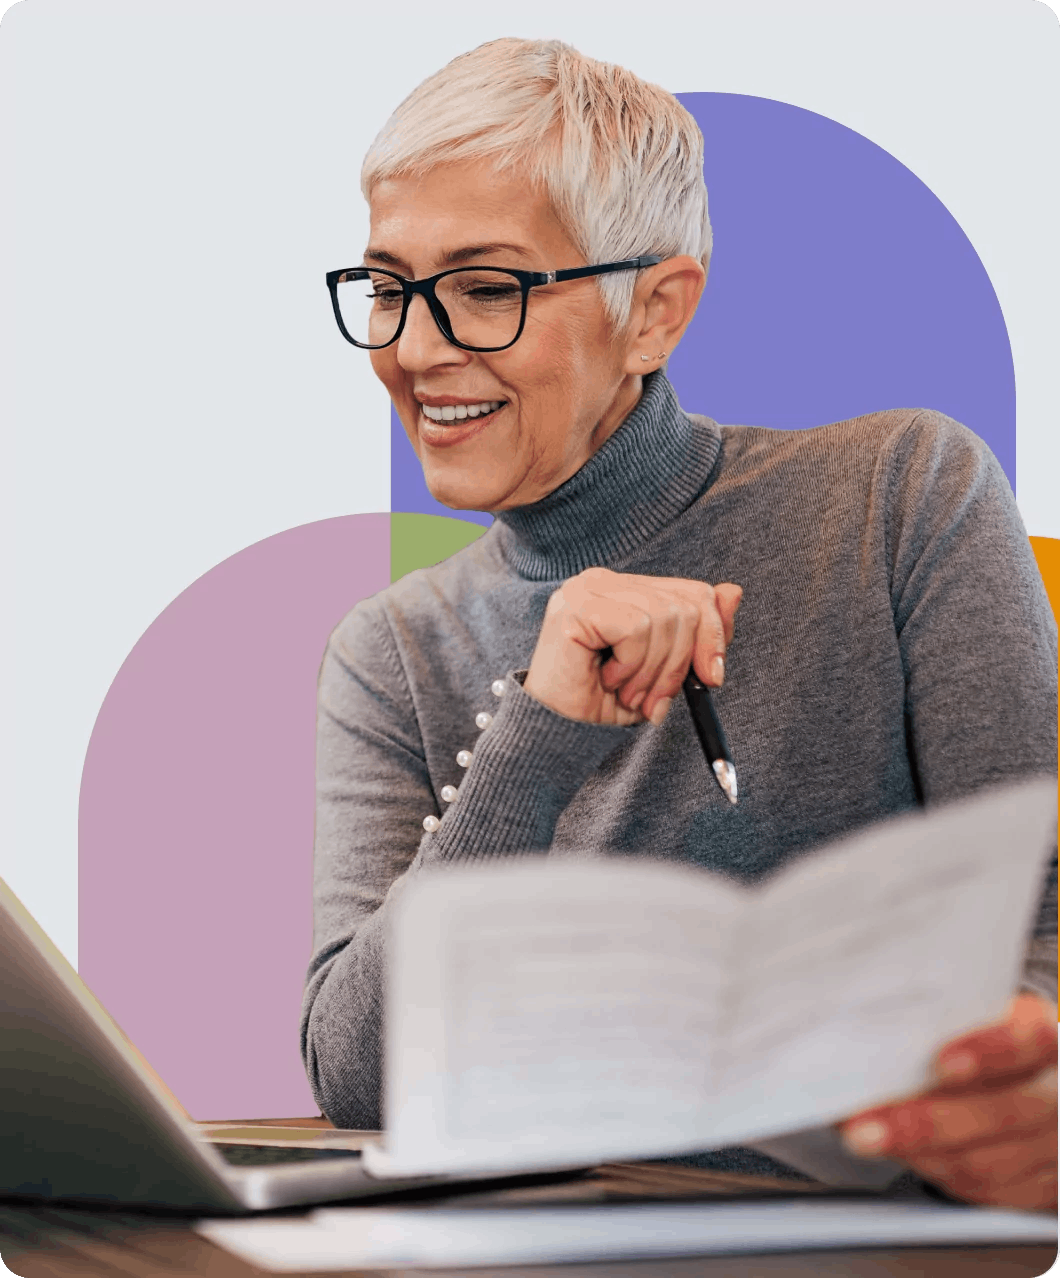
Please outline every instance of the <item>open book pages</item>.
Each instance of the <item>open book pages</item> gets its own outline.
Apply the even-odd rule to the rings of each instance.
[[[527,856],[472,870],[453,867],[408,882],[395,911],[387,975],[386,1146],[365,1148],[366,1168],[379,1175],[546,1168],[753,1144],[833,1123],[867,1106],[915,1091],[929,1080],[932,1055],[945,1041],[1002,1013],[1015,990],[1056,829],[1056,781],[999,790],[926,813],[910,813],[803,857],[752,889],[690,867],[638,858],[574,862]]]

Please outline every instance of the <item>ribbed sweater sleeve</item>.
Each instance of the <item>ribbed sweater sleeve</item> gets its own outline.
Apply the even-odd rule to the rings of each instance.
[[[381,1076],[386,928],[392,904],[408,877],[452,862],[479,862],[508,855],[547,852],[560,814],[581,785],[610,753],[641,729],[580,723],[561,717],[523,692],[520,672],[510,672],[492,724],[478,739],[466,778],[435,833],[424,833],[422,817],[437,811],[412,702],[393,637],[380,601],[371,599],[353,611],[331,637],[321,670],[318,699],[314,954],[304,998],[301,1028],[302,1053],[313,1094],[322,1111],[340,1127],[375,1128],[381,1125]]]
[[[909,746],[921,803],[936,804],[1029,775],[1056,771],[1057,626],[1007,479],[992,452],[971,431],[938,412],[921,411],[880,461],[890,467],[887,539],[893,610],[906,681],[906,717]],[[1045,880],[1037,922],[1027,950],[1022,984],[1052,1003],[1056,998],[1057,876],[1055,855]]]
[[[577,722],[561,716],[529,696],[521,687],[525,671],[509,672],[500,710],[478,745],[458,800],[446,813],[439,830],[423,839],[416,862],[425,866],[453,862],[479,861],[514,853],[548,852],[558,818],[578,789],[609,755],[640,729]]]
[[[1041,712],[1057,703],[1057,629],[1028,538],[1003,471],[990,450],[971,431],[941,414],[921,411],[890,449],[891,485],[887,538],[893,611],[905,675],[910,747],[922,803],[935,804],[1056,765],[1056,719]],[[969,758],[969,742],[978,743],[977,757]]]

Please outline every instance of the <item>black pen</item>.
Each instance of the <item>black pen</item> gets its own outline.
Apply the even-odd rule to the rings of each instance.
[[[729,748],[708,689],[695,673],[692,667],[683,683],[683,689],[705,757],[720,787],[733,805],[737,804],[737,777]]]

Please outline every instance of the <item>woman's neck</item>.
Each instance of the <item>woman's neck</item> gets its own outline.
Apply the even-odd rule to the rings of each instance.
[[[563,484],[534,504],[496,513],[504,556],[520,576],[536,580],[564,580],[593,565],[614,566],[685,511],[706,486],[720,450],[720,429],[708,419],[691,420],[681,409],[671,385],[661,372],[643,378],[643,391],[628,414],[623,416],[585,464]]]

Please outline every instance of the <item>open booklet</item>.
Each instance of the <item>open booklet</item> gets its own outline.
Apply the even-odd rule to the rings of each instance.
[[[887,822],[804,856],[752,889],[696,868],[644,859],[572,861],[519,857],[477,869],[448,868],[408,883],[397,905],[389,944],[384,1144],[365,1148],[365,1167],[379,1175],[528,1170],[758,1144],[797,1166],[798,1133],[817,1130],[806,1146],[819,1156],[822,1128],[870,1105],[909,1093],[929,1082],[932,1055],[945,1040],[1001,1014],[1015,990],[1056,830],[1056,781],[1039,781]]]

